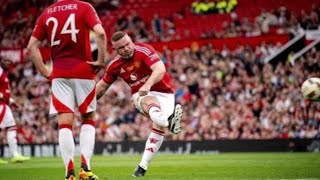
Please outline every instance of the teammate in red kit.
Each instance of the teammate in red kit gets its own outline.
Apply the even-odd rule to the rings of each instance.
[[[133,43],[130,37],[124,32],[120,31],[113,34],[111,41],[113,47],[118,55],[111,61],[106,70],[104,77],[97,83],[97,99],[101,98],[114,81],[120,76],[131,88],[132,98],[135,106],[141,113],[150,118],[153,122],[153,127],[146,143],[144,152],[141,161],[132,175],[136,177],[144,176],[150,162],[161,146],[164,139],[165,128],[167,128],[176,135],[181,132],[182,107],[178,103],[175,107],[174,87],[171,76],[166,71],[164,64],[152,46],[142,43]]]
[[[61,154],[66,170],[66,179],[75,179],[74,164],[74,141],[72,129],[75,108],[77,108],[81,115],[82,123],[80,134],[80,142],[81,164],[79,175],[79,179],[99,179],[96,175],[91,172],[90,161],[93,153],[95,138],[95,130],[94,123],[96,107],[96,93],[94,77],[96,69],[104,66],[106,57],[106,36],[100,20],[95,10],[89,3],[76,0],[61,0],[46,8],[39,17],[28,45],[28,49],[30,57],[38,71],[45,77],[52,81],[51,87],[52,91],[50,110],[50,114],[57,114],[59,126],[59,146]],[[50,42],[51,50],[51,58],[53,62],[53,69],[51,73],[46,67],[39,52],[39,44],[46,39]],[[89,36],[91,29],[95,33],[98,47],[98,58],[96,62],[92,60]]]
[[[25,161],[30,159],[30,157],[26,157],[21,155],[18,151],[17,141],[16,136],[16,125],[11,109],[9,105],[15,104],[14,103],[14,101],[10,94],[10,85],[9,80],[7,74],[7,72],[11,63],[11,60],[5,58],[1,58],[3,59],[0,59],[0,129],[6,130],[7,132],[7,140],[12,157],[11,162],[20,162]],[[8,162],[0,159],[0,164],[4,164],[8,163]]]

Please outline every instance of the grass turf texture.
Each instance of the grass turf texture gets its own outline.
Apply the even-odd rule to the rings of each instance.
[[[320,153],[225,153],[221,154],[182,155],[169,155],[161,154],[157,155],[151,164],[143,180],[210,180],[216,180],[220,179],[225,180],[266,180],[285,179],[313,180],[320,179]],[[7,164],[0,164],[0,180],[64,180],[64,170],[62,160],[59,156],[54,158],[34,158],[27,162],[15,164],[11,163]],[[92,163],[93,172],[97,174],[101,180],[131,180],[137,178],[131,177],[132,172],[140,160],[140,155],[114,155],[110,156],[94,156]],[[75,162],[76,172],[78,172],[79,162],[79,157],[77,157]]]

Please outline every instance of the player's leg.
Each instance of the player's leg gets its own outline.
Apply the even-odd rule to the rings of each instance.
[[[6,161],[0,158],[0,164],[7,164],[9,162],[7,161]],[[0,120],[0,131],[1,131],[2,131],[1,124],[1,118]],[[2,136],[1,132],[0,133],[0,136]],[[0,110],[0,112],[1,112],[1,111]]]
[[[92,156],[94,152],[95,136],[95,120],[94,122],[95,116],[95,112],[89,112],[91,113],[83,114],[82,117],[82,123],[80,131],[80,145],[81,161],[81,165],[79,175],[79,179],[82,180],[88,179],[92,180],[96,180],[99,178],[92,171],[90,163]]]
[[[150,117],[150,118],[153,122],[154,123],[162,127],[168,127],[169,124],[168,119],[169,115],[163,112],[163,110],[162,110],[159,102],[156,97],[149,93],[148,95],[140,97],[138,93],[135,93],[132,98],[134,102],[136,108],[143,114]]]
[[[16,128],[17,130],[16,126],[12,126],[7,128],[7,140],[9,147],[11,153],[13,157],[18,156],[19,152],[18,154],[18,148],[16,136]]]
[[[65,166],[65,170],[66,180],[75,176],[74,165],[74,151],[75,147],[73,134],[72,131],[72,127],[73,123],[74,115],[73,113],[59,113],[57,119],[58,117],[59,129],[59,140],[58,138],[60,153],[62,158]]]
[[[17,163],[15,162],[21,162],[25,161],[30,160],[30,157],[24,156],[19,153],[17,149],[18,148],[17,137],[17,130],[16,126],[12,126],[7,128],[7,139],[10,151],[11,152],[13,157],[11,158],[11,162]]]
[[[73,135],[72,130],[74,115],[74,110],[75,104],[74,93],[71,87],[71,84],[69,79],[60,78],[56,78],[52,80],[52,94],[50,108],[50,114],[58,114],[57,119],[58,117],[59,129],[59,145],[60,153],[64,163],[66,172],[65,170],[66,179],[71,179],[75,177],[74,166],[74,151],[75,147]]]
[[[139,93],[134,94],[132,98],[134,102],[136,108],[143,114],[150,117],[153,122],[161,127],[168,127],[171,132],[175,134],[177,134],[181,132],[181,122],[183,111],[182,106],[178,103],[175,107],[174,104],[174,94],[164,93],[157,92],[151,91],[148,95],[141,97],[137,94]],[[172,105],[173,102],[173,107]],[[161,108],[160,106],[161,103]]]
[[[160,103],[162,111],[166,114],[170,115],[168,119],[169,124],[168,127],[168,128],[172,133],[177,134],[181,132],[181,123],[183,112],[182,106],[180,104],[176,104],[175,106],[175,98],[174,94],[157,92],[151,91],[150,93],[154,95],[154,97],[156,97],[158,102]]]
[[[95,140],[95,114],[96,106],[95,81],[89,80],[77,79],[79,80],[74,80],[73,85],[76,95],[76,100],[79,111],[81,114],[82,123],[80,131],[80,145],[81,161],[81,165],[79,175],[79,179],[82,180],[86,179],[93,180],[97,180],[99,177],[92,173],[91,165],[90,161],[92,157],[94,148]]]
[[[142,156],[141,160],[139,164],[136,168],[132,176],[137,177],[139,177],[144,176],[148,168],[149,164],[152,160],[160,148],[164,140],[165,130],[166,128],[160,126],[154,123],[153,122],[153,127],[151,133],[150,133],[145,145],[145,149]]]
[[[0,128],[5,128],[7,133],[7,140],[9,147],[10,153],[11,151],[12,157],[11,162],[22,162],[30,159],[30,157],[27,157],[23,156],[19,153],[18,153],[17,134],[16,130],[17,130],[15,121],[14,120],[12,112],[9,106],[7,105],[2,105],[0,108],[0,117],[1,121]]]
[[[144,112],[149,112],[149,116],[154,121],[152,131],[149,136],[146,143],[144,152],[141,160],[139,164],[135,170],[132,176],[137,177],[144,176],[148,168],[149,164],[156,154],[160,148],[164,139],[165,130],[169,124],[168,119],[169,115],[173,114],[174,104],[174,94],[161,93],[155,92],[150,92],[150,96],[145,98],[141,100],[141,107]],[[156,123],[159,121],[163,122],[165,119],[166,123]]]

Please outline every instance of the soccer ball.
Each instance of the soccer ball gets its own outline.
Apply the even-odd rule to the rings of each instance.
[[[305,99],[309,99],[311,100],[318,101],[320,98],[320,78],[312,77],[314,78],[310,78],[303,82],[302,87],[301,85],[301,90],[302,94]]]

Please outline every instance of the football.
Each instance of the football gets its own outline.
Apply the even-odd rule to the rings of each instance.
[[[309,99],[311,100],[318,101],[320,98],[320,78],[314,77],[312,78],[310,78],[303,82],[302,87],[301,85],[301,90],[302,94],[305,99]]]

